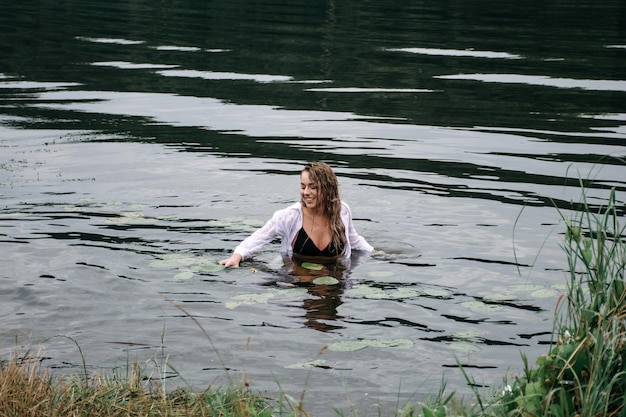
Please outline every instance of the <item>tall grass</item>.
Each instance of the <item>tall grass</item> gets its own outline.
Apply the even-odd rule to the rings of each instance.
[[[626,417],[626,299],[625,282],[626,260],[626,238],[624,226],[620,225],[620,213],[614,190],[610,194],[605,205],[595,210],[589,206],[583,188],[582,208],[569,217],[562,211],[558,212],[565,227],[562,245],[568,264],[567,291],[559,300],[555,314],[553,338],[549,352],[536,360],[536,366],[531,366],[523,354],[524,372],[510,384],[505,380],[505,389],[485,400],[475,390],[476,402],[471,407],[455,401],[454,395],[445,396],[441,393],[429,402],[406,416],[444,417],[451,412],[456,415],[473,416],[612,417]]]
[[[625,228],[621,226],[615,192],[611,192],[606,205],[594,211],[589,206],[583,189],[583,209],[570,217],[559,211],[565,230],[562,246],[567,258],[569,273],[566,296],[559,300],[555,321],[553,346],[549,353],[537,359],[537,369],[531,369],[524,357],[525,371],[505,398],[506,409],[514,415],[561,416],[586,416],[601,417],[626,416],[626,295],[624,283],[626,264],[626,253]]]
[[[555,322],[556,346],[548,355],[541,357],[538,363],[541,367],[534,384],[543,384],[541,393],[548,393],[539,405],[535,400],[535,407],[546,415],[617,416],[626,416],[626,295],[624,282],[626,265],[626,245],[624,227],[620,225],[615,192],[610,193],[607,205],[596,212],[592,211],[583,198],[584,210],[574,217],[568,218],[561,213],[566,229],[563,247],[568,259],[569,275],[564,311]]]
[[[227,386],[196,393],[180,388],[165,394],[159,384],[147,376],[146,371],[136,364],[132,365],[127,375],[94,375],[87,382],[83,378],[69,377],[65,378],[53,377],[40,368],[37,356],[15,356],[0,365],[0,415],[4,417],[66,417],[71,416],[112,417],[123,416],[146,417],[183,416],[196,417],[226,417],[230,416],[271,417],[272,411],[264,397],[252,392],[244,386]]]

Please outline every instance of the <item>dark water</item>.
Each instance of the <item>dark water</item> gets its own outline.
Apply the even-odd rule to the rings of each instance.
[[[157,3],[141,1],[3,1],[0,17],[0,309],[2,316],[0,347],[4,353],[18,346],[40,346],[44,364],[53,369],[81,371],[80,345],[89,370],[106,372],[132,358],[146,364],[171,388],[188,383],[199,390],[228,376],[240,381],[244,373],[253,387],[274,396],[279,386],[295,397],[306,391],[305,408],[317,415],[330,415],[329,406],[389,416],[397,406],[437,391],[443,374],[451,390],[468,391],[456,362],[462,363],[477,384],[496,390],[505,375],[520,373],[522,352],[532,359],[548,350],[554,309],[567,275],[558,209],[565,215],[579,207],[582,183],[592,208],[601,205],[614,187],[622,212],[626,193],[626,5],[622,2],[434,2],[174,1]],[[210,262],[227,256],[235,245],[278,209],[298,199],[298,170],[306,160],[325,160],[339,173],[342,197],[351,205],[359,232],[389,257],[356,256],[348,270],[322,272],[341,277],[341,285],[322,286],[299,282],[272,243],[241,269],[213,272]],[[317,359],[317,368],[300,366]]]

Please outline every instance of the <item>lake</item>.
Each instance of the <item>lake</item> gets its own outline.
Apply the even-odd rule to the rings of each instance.
[[[521,354],[533,360],[548,350],[556,305],[565,288],[567,261],[560,245],[564,236],[563,219],[580,209],[583,195],[593,211],[604,204],[613,188],[623,217],[626,187],[626,3],[618,1],[592,2],[559,1],[539,5],[527,0],[496,5],[492,2],[368,1],[175,1],[69,1],[5,2],[0,17],[0,267],[1,353],[31,348],[40,353],[43,366],[61,374],[123,370],[133,359],[147,366],[170,389],[187,385],[197,389],[245,379],[256,389],[275,399],[279,389],[296,398],[305,391],[304,409],[315,415],[335,415],[331,407],[364,415],[392,415],[398,407],[436,394],[444,377],[449,389],[472,397],[459,363],[479,389],[489,392],[522,370]],[[339,176],[341,197],[350,205],[358,232],[385,255],[354,254],[349,266],[305,271],[279,255],[279,242],[269,244],[239,269],[220,270],[215,264],[276,211],[299,200],[299,172],[308,160],[326,161]],[[337,285],[313,284],[311,280],[324,274],[339,278]]]

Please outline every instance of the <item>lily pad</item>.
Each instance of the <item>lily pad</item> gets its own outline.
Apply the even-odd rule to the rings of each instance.
[[[390,300],[397,299],[413,298],[421,295],[421,291],[411,288],[406,288],[402,287],[394,290],[387,291],[380,288],[370,286],[365,284],[361,284],[353,287],[346,291],[346,294],[352,296],[358,296],[370,299],[386,299]]]
[[[329,344],[328,350],[339,352],[343,352],[356,351],[367,347],[386,348],[398,348],[405,349],[413,347],[413,342],[408,339],[374,339],[370,340],[345,341]]]
[[[202,256],[186,253],[169,253],[158,256],[162,259],[153,261],[149,266],[160,268],[177,268],[181,270],[181,272],[188,270],[198,273],[208,273],[217,272],[223,270],[225,267],[215,260]]]
[[[319,367],[325,367],[325,365],[326,361],[322,359],[318,359],[310,361],[286,366],[286,368],[291,369],[303,369]]]
[[[414,343],[408,339],[391,339],[387,340],[371,340],[368,345],[372,347],[383,348],[396,348],[407,349],[413,347]]]
[[[448,291],[443,289],[435,288],[424,288],[422,291],[425,295],[433,297],[442,298],[450,298],[452,294]]]
[[[303,262],[301,265],[302,267],[310,270],[314,270],[318,271],[323,269],[324,266],[320,264],[308,262]]]
[[[186,270],[179,273],[174,276],[174,280],[179,281],[185,281],[190,279],[194,276],[194,272],[190,270]]]
[[[308,293],[308,290],[305,288],[289,288],[285,289],[281,289],[276,292],[276,296],[279,297],[296,297],[304,295]]]
[[[241,305],[266,304],[271,298],[282,297],[286,298],[293,297],[299,297],[308,293],[307,288],[290,288],[286,289],[283,289],[261,293],[249,293],[236,295],[231,297],[231,301],[225,303],[226,308],[231,309],[237,308]]]
[[[332,351],[341,352],[345,352],[356,351],[368,347],[369,345],[367,341],[361,340],[355,341],[345,341],[333,343],[328,345],[328,350]]]
[[[461,303],[462,306],[474,312],[490,312],[500,310],[501,308],[500,306],[487,304],[480,301],[468,301]]]
[[[193,265],[191,269],[195,272],[202,273],[206,273],[217,272],[225,269],[225,266],[214,260],[202,260],[197,265]]]
[[[458,342],[451,342],[450,347],[454,350],[458,352],[466,353],[470,353],[479,352],[481,349],[474,344],[462,341]]]
[[[500,293],[498,294],[490,294],[483,297],[483,300],[487,301],[496,302],[513,301],[518,299],[518,298],[515,294],[507,293]]]
[[[544,288],[539,290],[538,290],[531,293],[531,296],[535,298],[544,298],[553,297],[559,294],[559,292],[555,289],[548,288]]]
[[[388,294],[382,289],[363,284],[361,285],[356,285],[345,292],[347,295],[354,296],[358,296],[373,299],[384,299],[388,298]]]
[[[225,303],[226,308],[233,309],[241,305],[266,304],[268,300],[272,298],[277,294],[268,292],[267,293],[257,294],[241,294],[234,296],[230,299],[235,300],[233,301]]]
[[[479,332],[475,330],[464,330],[466,331],[461,331],[457,332],[454,334],[454,338],[460,341],[473,342],[479,342],[480,340],[479,336]]]
[[[529,291],[527,292],[535,291],[545,288],[541,285],[533,284],[521,284],[519,285],[513,285],[508,287],[509,290],[514,291]]]
[[[412,298],[417,297],[421,295],[421,292],[415,289],[407,288],[398,288],[398,289],[387,293],[388,298],[393,299],[399,299]]]
[[[113,218],[107,220],[108,223],[121,224],[147,224],[154,223],[156,219],[146,218],[141,212],[127,212],[117,217]]]
[[[267,303],[267,301],[275,296],[275,293],[268,292],[264,293],[256,294],[253,293],[236,295],[231,298],[234,300],[240,300],[243,302],[251,304],[258,303]]]
[[[197,263],[198,263],[198,257],[196,256],[185,253],[170,253],[166,254],[160,255],[160,260],[153,261],[150,266],[154,267],[171,268],[188,267]]]
[[[335,285],[339,283],[339,280],[333,277],[329,276],[322,276],[324,277],[319,277],[313,280],[313,283],[317,285]]]

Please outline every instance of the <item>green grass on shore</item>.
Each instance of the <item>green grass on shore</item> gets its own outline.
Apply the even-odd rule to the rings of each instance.
[[[95,375],[86,380],[82,377],[52,377],[45,371],[40,368],[38,358],[26,355],[20,358],[16,356],[3,363],[0,369],[0,415],[4,417],[66,417],[71,416],[112,417],[120,416],[147,417],[182,416],[194,417],[215,416],[249,416],[268,417],[272,415],[272,410],[265,398],[242,385],[222,387],[197,393],[180,388],[166,394],[157,384],[145,377],[145,373],[136,365],[131,366],[130,375],[122,377]]]

